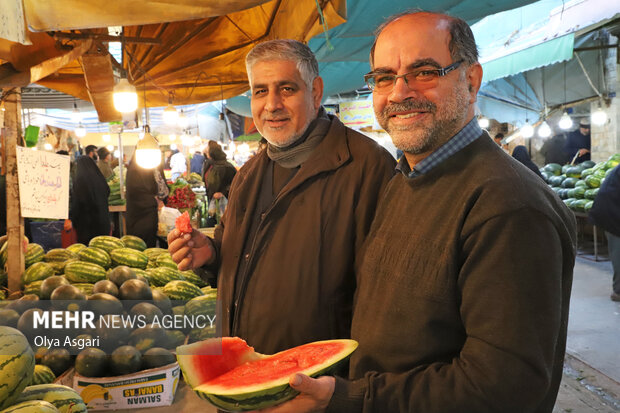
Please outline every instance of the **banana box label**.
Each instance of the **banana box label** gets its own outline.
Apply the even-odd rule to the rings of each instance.
[[[81,396],[89,410],[110,410],[164,406],[171,405],[179,382],[180,370],[178,363],[174,363],[170,365],[122,376],[95,378],[84,377],[76,373],[73,377],[73,387]]]

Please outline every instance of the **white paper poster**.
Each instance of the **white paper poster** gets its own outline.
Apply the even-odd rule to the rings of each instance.
[[[59,155],[48,152],[34,150],[17,146],[17,159],[21,212],[23,217],[37,218],[64,219],[68,218],[70,157],[65,155]]]

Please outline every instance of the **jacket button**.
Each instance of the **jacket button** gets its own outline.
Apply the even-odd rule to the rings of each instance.
[[[263,220],[264,220],[266,214],[264,213],[263,212],[260,216],[260,219]]]
[[[244,257],[247,262],[250,258],[250,255],[249,253],[244,256]]]

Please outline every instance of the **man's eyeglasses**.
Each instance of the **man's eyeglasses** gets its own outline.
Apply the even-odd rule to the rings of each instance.
[[[442,77],[459,67],[463,59],[443,68],[434,68],[422,67],[401,75],[396,75],[388,73],[381,73],[371,72],[363,76],[368,88],[377,93],[382,94],[391,92],[398,78],[402,78],[410,89],[414,89],[419,90],[432,88],[437,85],[439,77]]]

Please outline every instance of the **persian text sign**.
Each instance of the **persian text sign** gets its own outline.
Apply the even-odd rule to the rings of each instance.
[[[47,152],[34,150],[17,146],[17,159],[21,212],[23,217],[59,219],[68,219],[69,185],[69,179],[70,161],[69,156],[55,154]]]
[[[340,119],[346,126],[358,129],[364,127],[373,126],[374,122],[374,114],[372,100],[361,100],[359,101],[343,102],[339,104],[340,115]]]

